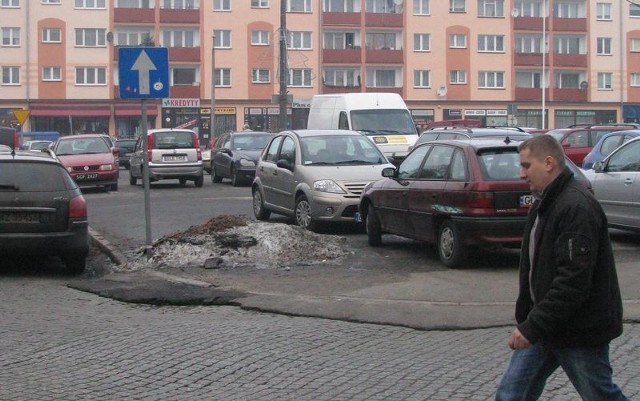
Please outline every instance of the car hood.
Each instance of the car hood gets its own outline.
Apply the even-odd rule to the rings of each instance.
[[[64,166],[75,166],[111,164],[115,164],[114,156],[110,153],[97,153],[95,154],[87,154],[65,155],[57,156],[58,158]]]
[[[395,167],[391,164],[382,164],[380,165],[352,165],[330,166],[296,166],[297,171],[304,177],[303,181],[310,182],[325,179],[330,179],[336,181],[376,181],[382,179],[382,170],[387,167]]]

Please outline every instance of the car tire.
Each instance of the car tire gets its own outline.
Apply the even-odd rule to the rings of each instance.
[[[368,244],[374,247],[382,245],[382,234],[380,221],[376,213],[372,204],[369,204],[368,209],[366,220],[366,231],[368,239]]]
[[[196,179],[194,181],[195,187],[199,188],[203,187],[204,179],[203,175],[198,177],[196,177]]]
[[[232,167],[231,168],[230,174],[231,184],[232,186],[237,187],[241,185],[241,181],[236,172],[236,169]]]
[[[295,220],[297,225],[311,231],[317,231],[319,224],[315,221],[314,221],[311,215],[311,206],[306,196],[302,195],[296,198],[294,213],[295,213]]]
[[[258,221],[259,220],[264,221],[269,219],[271,212],[265,208],[263,198],[261,193],[258,188],[254,188],[252,192],[253,202],[252,201],[254,215]]]
[[[133,174],[131,170],[129,170],[129,181],[130,185],[136,185],[137,183],[137,179]]]
[[[65,271],[70,274],[77,275],[83,273],[86,267],[86,258],[69,257],[64,259],[65,267]]]
[[[211,178],[213,183],[218,183],[222,182],[222,177],[217,175],[216,172],[213,162],[211,165]]]
[[[458,229],[451,220],[445,220],[441,225],[439,231],[437,247],[439,256],[442,263],[451,268],[459,267],[467,260],[468,248],[462,243]]]

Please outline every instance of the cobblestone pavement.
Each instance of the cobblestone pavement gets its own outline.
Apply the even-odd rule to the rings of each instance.
[[[0,400],[399,400],[492,400],[496,383],[509,356],[506,341],[511,327],[460,331],[421,331],[405,328],[249,312],[233,307],[154,307],[126,304],[67,288],[63,277],[30,277],[1,275],[0,280]],[[640,345],[640,324],[626,324],[624,335],[612,343],[611,355],[616,381],[629,397],[640,399],[640,365],[637,358]],[[558,373],[550,381],[541,400],[579,400],[563,373]]]

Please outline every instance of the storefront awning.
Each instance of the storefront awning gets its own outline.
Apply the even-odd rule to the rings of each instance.
[[[101,116],[110,116],[111,112],[110,103],[78,103],[52,102],[50,103],[33,103],[29,105],[30,115],[34,117],[62,117]]]
[[[142,112],[142,108],[141,103],[127,103],[123,104],[115,104],[115,113],[116,117],[141,116]],[[157,108],[156,104],[147,104],[147,116],[157,116]]]

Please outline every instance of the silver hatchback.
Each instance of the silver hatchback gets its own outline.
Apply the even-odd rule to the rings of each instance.
[[[256,167],[256,174],[252,186],[254,216],[259,220],[267,220],[272,212],[293,217],[298,225],[315,231],[324,222],[359,222],[358,207],[360,195],[367,184],[380,179],[382,170],[387,167],[393,167],[375,144],[367,137],[355,131],[343,130],[293,130],[282,132],[272,139],[263,151]]]

